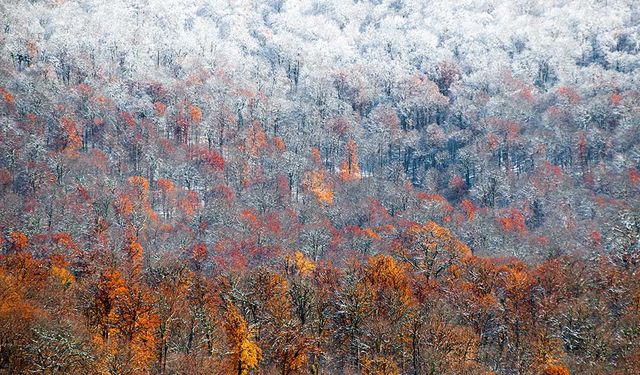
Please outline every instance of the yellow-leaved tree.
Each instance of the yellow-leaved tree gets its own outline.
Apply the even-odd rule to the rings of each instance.
[[[257,368],[260,360],[262,359],[262,351],[252,339],[252,334],[249,329],[245,320],[234,305],[228,304],[226,308],[225,321],[225,329],[230,350],[230,360],[229,371],[238,375],[242,375],[249,374],[251,370]]]

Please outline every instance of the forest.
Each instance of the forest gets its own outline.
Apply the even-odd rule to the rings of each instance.
[[[640,370],[640,2],[633,0],[11,0],[0,2],[0,374],[221,374],[506,375],[637,374]]]

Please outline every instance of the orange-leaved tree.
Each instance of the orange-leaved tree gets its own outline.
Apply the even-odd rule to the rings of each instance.
[[[447,229],[432,221],[430,221],[423,225],[413,225],[400,235],[400,237],[395,246],[394,251],[400,258],[412,265],[415,270],[425,275],[427,279],[438,278],[446,271],[453,275],[457,266],[464,260],[471,256],[471,252],[470,248],[459,240]]]
[[[358,181],[361,177],[361,171],[359,166],[358,157],[357,143],[352,139],[347,142],[346,148],[346,152],[345,159],[341,162],[339,176],[344,181]]]

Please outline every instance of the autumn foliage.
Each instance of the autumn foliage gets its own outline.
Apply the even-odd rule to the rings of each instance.
[[[418,1],[236,1],[185,7],[160,1],[4,1],[1,6],[0,52],[0,374],[186,374],[505,375],[640,374],[640,104],[637,23],[632,1],[555,1],[552,8],[544,1]],[[566,18],[569,27],[550,28]],[[597,23],[584,18],[598,12]],[[554,22],[538,22],[544,14]]]
[[[326,179],[326,174],[321,171],[312,171],[307,173],[303,182],[303,186],[314,195],[319,202],[330,205],[333,203],[334,194],[332,190],[331,185]]]
[[[413,223],[390,238],[392,251],[364,257],[355,254],[339,266],[323,260],[315,262],[300,249],[274,257],[272,263],[241,271],[233,266],[218,270],[212,267],[222,245],[209,250],[205,243],[195,243],[183,256],[161,260],[150,267],[139,238],[130,238],[119,259],[105,253],[82,253],[72,235],[58,232],[50,237],[57,251],[33,256],[42,238],[13,231],[4,243],[0,262],[0,332],[3,337],[0,362],[4,368],[25,369],[36,372],[59,368],[68,373],[158,373],[175,371],[192,373],[186,363],[200,363],[215,372],[239,374],[262,373],[298,374],[322,368],[342,373],[401,374],[407,369],[421,373],[432,370],[438,373],[492,373],[496,365],[528,374],[604,373],[616,368],[610,362],[597,360],[604,350],[627,370],[638,366],[634,339],[619,347],[608,333],[630,334],[639,321],[635,302],[640,292],[635,287],[613,291],[609,288],[624,285],[634,278],[635,264],[583,259],[576,256],[557,257],[532,266],[516,259],[478,257],[445,227],[430,220],[423,224]],[[242,214],[252,230],[262,228],[260,213],[247,211]],[[93,273],[79,272],[93,256]],[[141,191],[143,196],[147,185],[140,179]],[[595,320],[607,328],[594,329]],[[370,237],[374,241],[385,240],[379,235]],[[615,312],[618,317],[614,322],[608,316]],[[574,327],[570,334],[562,327]]]

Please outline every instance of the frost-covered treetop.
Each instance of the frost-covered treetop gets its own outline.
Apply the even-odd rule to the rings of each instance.
[[[67,63],[105,75],[111,74],[106,66],[111,64],[135,78],[148,77],[158,78],[157,67],[168,79],[182,78],[194,69],[221,68],[245,79],[266,77],[275,63],[290,62],[300,65],[300,80],[322,80],[326,73],[341,69],[360,72],[364,77],[396,80],[398,75],[420,72],[429,73],[440,61],[455,60],[470,81],[508,69],[524,80],[534,80],[542,65],[549,67],[556,79],[573,84],[580,80],[604,78],[580,60],[595,58],[618,69],[606,73],[621,84],[633,84],[637,79],[640,7],[635,0],[568,1],[536,0],[502,1],[471,0],[455,1],[385,0],[377,1],[316,1],[254,0],[220,1],[185,0],[109,1],[82,0],[78,1],[12,1],[0,6],[2,17],[2,59],[28,54],[30,48],[38,48],[40,62]]]

